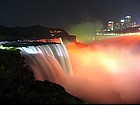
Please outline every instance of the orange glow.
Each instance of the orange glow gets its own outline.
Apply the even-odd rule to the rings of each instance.
[[[119,70],[118,65],[119,64],[117,64],[119,60],[117,59],[117,55],[115,54],[112,56],[111,56],[107,54],[105,53],[107,52],[97,50],[97,48],[95,49],[94,47],[82,45],[83,44],[73,43],[72,43],[68,45],[67,48],[70,58],[71,59],[72,59],[73,56],[75,59],[75,62],[74,62],[71,60],[72,62],[73,68],[74,70],[77,65],[82,65],[80,66],[84,68],[88,68],[92,66],[94,67],[99,66],[105,67],[103,68],[112,72],[114,72],[118,70]],[[75,63],[77,62],[78,60],[78,64]],[[77,60],[76,62],[76,58]]]
[[[69,55],[73,70],[73,76],[71,77],[69,76],[66,82],[62,84],[68,92],[76,96],[89,102],[89,103],[114,104],[140,103],[140,87],[139,89],[140,77],[140,35],[130,35],[128,36],[115,37],[113,38],[94,42],[91,44],[86,45],[81,43],[73,42],[68,44],[66,47]]]
[[[41,42],[48,43],[46,42],[51,43],[62,43],[62,39],[60,38],[53,38],[51,39],[43,39],[35,40],[35,42]]]

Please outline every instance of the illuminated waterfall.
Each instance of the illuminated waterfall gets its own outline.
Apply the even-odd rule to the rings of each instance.
[[[36,79],[39,80],[48,80],[54,82],[58,82],[58,84],[61,79],[62,81],[62,75],[67,74],[72,74],[72,70],[67,51],[64,45],[65,44],[57,44],[53,43],[51,44],[38,45],[34,46],[35,45],[29,46],[31,45],[24,47],[19,47],[17,48],[21,50],[21,53],[25,58],[26,63],[29,65],[32,70],[34,74]]]
[[[140,35],[136,35],[130,36],[127,35],[94,42],[91,44],[84,44],[76,42],[72,42],[66,45],[66,49],[62,43],[37,43],[17,43],[17,45],[10,45],[15,46],[20,49],[22,54],[25,58],[26,63],[29,65],[33,72],[36,79],[41,81],[48,80],[57,83],[63,86],[67,92],[73,95],[90,103],[99,104],[140,104],[140,85],[139,87],[140,79]],[[73,73],[71,77],[71,75],[73,69]],[[72,68],[70,67],[72,63]],[[7,46],[7,44],[4,45]]]

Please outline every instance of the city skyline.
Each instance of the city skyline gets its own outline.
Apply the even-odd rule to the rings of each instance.
[[[138,22],[134,19],[132,15],[126,15],[125,17],[119,20],[113,20],[115,21],[112,20],[108,21],[107,25],[107,29],[108,31],[123,30],[129,28],[138,27],[139,26]]]
[[[58,1],[54,0],[55,1],[47,0],[32,0],[28,1],[26,0],[22,1],[14,0],[6,0],[1,2],[0,9],[0,25],[12,27],[10,26],[22,26],[37,25],[41,25],[51,27],[60,27],[65,29],[72,25],[78,24],[79,23],[83,21],[89,21],[94,22],[99,21],[103,23],[105,25],[108,20],[113,19],[111,20],[118,19],[122,19],[126,14],[131,15],[135,18],[138,23],[140,23],[140,1],[136,0],[123,0],[125,1],[117,0],[111,0],[105,1],[101,0],[97,0],[91,1],[93,0],[82,1],[78,0],[74,1],[75,0],[67,1],[62,0]]]

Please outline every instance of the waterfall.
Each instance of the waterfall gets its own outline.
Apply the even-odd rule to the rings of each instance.
[[[140,85],[139,87],[140,79],[140,35],[136,35],[132,36],[122,36],[94,42],[91,44],[86,45],[81,43],[75,42],[68,43],[66,48],[62,43],[29,43],[23,43],[15,45],[10,46],[15,46],[20,49],[22,54],[25,58],[26,63],[30,66],[37,80],[48,80],[59,84],[63,86],[67,92],[73,95],[90,103],[99,104],[135,104],[140,103]],[[72,63],[72,68],[70,67]],[[73,74],[71,73],[73,69]]]
[[[53,82],[57,82],[61,80],[59,79],[62,78],[64,74],[72,74],[72,70],[68,54],[64,44],[60,44],[52,43],[51,44],[35,45],[23,46],[16,48],[21,50],[21,53],[25,58],[26,63],[29,65],[33,72],[37,80],[48,80]]]
[[[45,81],[43,80],[48,80],[52,82],[60,83],[64,82],[64,75],[71,75],[72,73],[72,69],[67,50],[65,46],[62,42],[58,43],[53,43],[55,42],[50,43],[38,42],[0,42],[0,48],[3,49],[8,49],[12,47],[13,49],[13,47],[20,50],[23,57],[25,57],[26,64],[29,65],[29,66],[33,72],[36,79],[36,80],[40,80]]]

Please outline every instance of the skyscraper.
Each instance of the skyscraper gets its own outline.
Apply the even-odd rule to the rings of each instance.
[[[113,21],[109,21],[108,24],[108,31],[113,31],[114,27],[114,22]]]
[[[120,30],[121,27],[120,22],[115,22],[114,27],[114,29],[115,31]]]
[[[120,21],[120,28],[121,30],[125,29],[125,20],[123,19],[121,20]]]
[[[132,27],[131,26],[131,16],[126,16],[125,19],[125,24],[126,28]]]

